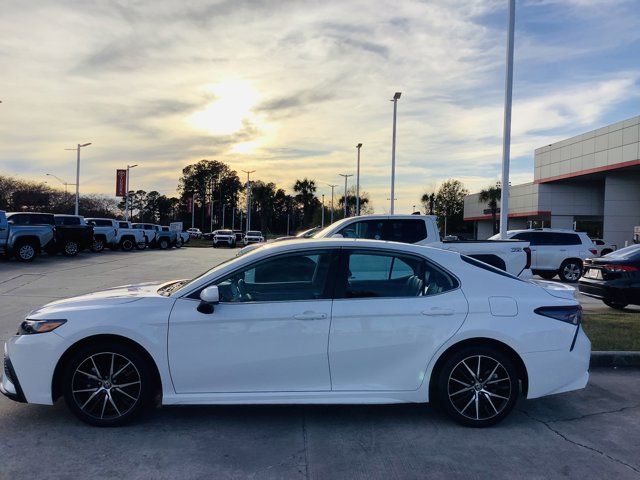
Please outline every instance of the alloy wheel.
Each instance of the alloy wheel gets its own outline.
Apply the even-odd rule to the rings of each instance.
[[[581,266],[575,263],[567,263],[563,268],[562,272],[565,279],[569,281],[573,282],[577,281],[580,277],[582,272],[581,271]]]
[[[22,260],[28,260],[32,259],[35,255],[35,250],[33,246],[29,244],[23,244],[19,249],[19,255]]]
[[[78,252],[78,245],[74,242],[67,242],[64,247],[64,251],[66,255],[71,256],[76,255]]]
[[[130,411],[140,402],[142,395],[142,386],[140,373],[132,361],[122,354],[111,352],[100,352],[90,356],[80,363],[73,374],[71,385],[71,391],[73,399],[79,409],[86,415],[97,420],[115,420],[125,415]]]
[[[452,369],[448,379],[448,397],[451,404],[459,414],[471,420],[477,421],[488,420],[500,414],[508,404],[511,397],[511,378],[506,368],[498,361],[491,357],[483,355],[476,355],[465,358]]]

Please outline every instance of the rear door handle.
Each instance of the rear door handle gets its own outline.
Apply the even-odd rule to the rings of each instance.
[[[314,312],[310,311],[306,311],[305,313],[299,314],[294,315],[294,318],[298,320],[318,320],[325,319],[327,318],[327,314]]]
[[[442,307],[433,307],[429,309],[421,312],[423,313],[421,314],[428,316],[449,316],[454,314],[454,310],[450,308]]]

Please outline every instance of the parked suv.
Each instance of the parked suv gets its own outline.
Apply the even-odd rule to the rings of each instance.
[[[212,244],[214,248],[218,248],[220,246],[227,246],[233,249],[236,245],[236,238],[234,232],[231,230],[217,230],[213,232],[213,242]]]
[[[602,239],[598,238],[593,238],[592,240],[598,253],[598,256],[604,256],[612,252],[617,250],[617,245],[610,244]]]
[[[14,255],[17,260],[24,262],[28,262],[33,261],[42,250],[47,248],[54,243],[55,227],[48,223],[38,223],[36,218],[30,218],[29,223],[25,224],[16,223],[15,219],[10,221],[4,211],[0,211],[0,253]]]
[[[265,240],[263,234],[259,231],[247,231],[243,238],[243,243],[245,246],[249,244],[256,243],[263,243]]]
[[[531,265],[532,273],[540,276],[548,281],[558,275],[562,281],[572,283],[577,282],[582,273],[584,260],[598,254],[597,249],[586,233],[565,229],[530,229],[526,230],[514,230],[507,233],[508,238],[521,240],[530,242],[531,256]],[[499,239],[499,234],[489,239]]]

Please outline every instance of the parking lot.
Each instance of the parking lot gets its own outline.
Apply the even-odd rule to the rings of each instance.
[[[433,408],[422,405],[374,406],[169,407],[156,410],[132,425],[115,429],[97,429],[78,422],[60,401],[53,407],[19,404],[0,397],[0,479],[47,478],[327,478],[604,478],[640,478],[640,370],[594,370],[586,390],[535,400],[520,402],[513,414],[497,427],[481,430],[468,429],[452,423]],[[159,251],[85,253],[76,258],[42,257],[30,265],[7,260],[0,263],[0,342],[14,333],[19,322],[32,309],[53,300],[129,283],[191,277],[235,253],[226,249],[185,248],[177,250]],[[598,303],[584,300],[588,309],[602,308]]]

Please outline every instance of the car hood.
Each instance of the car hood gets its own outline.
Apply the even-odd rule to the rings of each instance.
[[[29,315],[35,315],[39,313],[49,313],[63,310],[67,311],[76,309],[93,308],[97,306],[116,305],[134,302],[146,297],[159,297],[157,291],[160,286],[166,283],[149,282],[145,283],[120,286],[102,291],[54,301],[36,310],[32,311]]]

